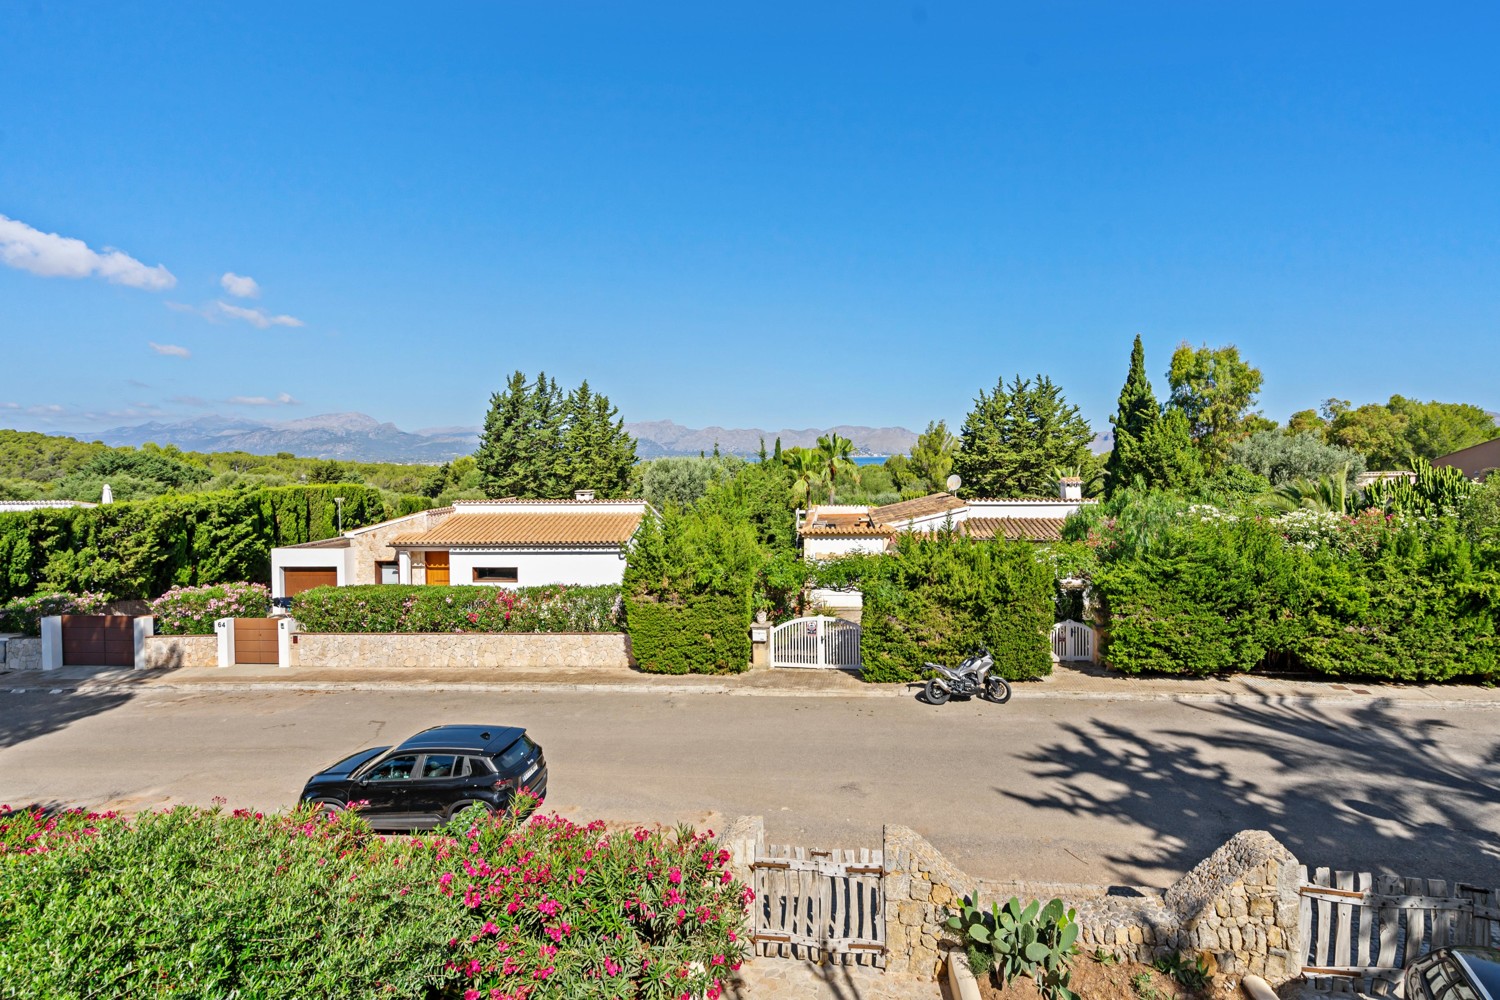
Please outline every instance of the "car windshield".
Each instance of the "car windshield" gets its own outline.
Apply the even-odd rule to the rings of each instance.
[[[1435,1000],[1480,1000],[1476,992],[1456,963],[1449,957],[1435,963],[1422,972],[1422,977],[1428,994]]]

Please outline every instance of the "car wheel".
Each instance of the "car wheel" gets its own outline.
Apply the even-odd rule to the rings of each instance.
[[[346,807],[342,803],[332,800],[318,800],[316,803],[318,817],[334,818],[346,811]]]
[[[448,814],[449,821],[456,819],[459,815],[472,806],[479,806],[488,814],[493,815],[496,811],[493,805],[482,800],[466,800],[458,803],[451,807]]]

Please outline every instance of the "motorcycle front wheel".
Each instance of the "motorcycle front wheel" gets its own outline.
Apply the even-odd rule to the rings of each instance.
[[[1002,678],[994,676],[988,676],[985,681],[983,696],[987,700],[996,704],[1005,704],[1010,698],[1012,693],[1009,684]]]
[[[930,705],[943,705],[949,700],[950,692],[936,680],[929,680],[926,684],[924,694],[925,699]]]

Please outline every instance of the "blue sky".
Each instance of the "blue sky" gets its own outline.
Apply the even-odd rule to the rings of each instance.
[[[513,368],[594,384],[630,419],[761,427],[959,423],[977,391],[1014,372],[1048,372],[1102,429],[1139,332],[1158,393],[1176,343],[1236,344],[1267,376],[1261,409],[1276,420],[1332,395],[1361,402],[1402,394],[1500,407],[1494,348],[1500,340],[1500,9],[1492,3],[908,3],[603,4],[0,4],[0,242],[0,426],[79,431],[213,412],[279,420],[353,409],[411,428],[479,423],[489,395]]]

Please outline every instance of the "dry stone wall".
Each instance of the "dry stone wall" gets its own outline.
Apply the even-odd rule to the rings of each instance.
[[[626,635],[618,633],[498,633],[494,634],[448,633],[397,634],[297,633],[290,649],[290,667],[349,668],[416,667],[561,668],[624,669],[631,666]]]
[[[1023,900],[1059,898],[1078,911],[1081,952],[1088,954],[1102,948],[1121,959],[1148,962],[1165,955],[1208,956],[1218,972],[1238,977],[1255,973],[1276,984],[1300,974],[1298,860],[1266,831],[1242,831],[1166,891],[1136,890],[1121,896],[1102,886],[980,881],[955,868],[928,842],[909,828],[892,826],[885,829],[885,885],[888,967],[936,979],[946,950],[960,945],[955,934],[943,926],[947,916],[968,897],[984,908],[1016,896]]]
[[[4,658],[3,669],[10,671],[19,670],[41,670],[41,639],[37,637],[18,636],[7,640],[4,644]]]

